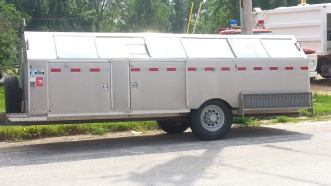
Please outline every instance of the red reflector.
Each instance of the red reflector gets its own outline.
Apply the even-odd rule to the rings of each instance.
[[[71,72],[81,72],[81,69],[77,68],[73,68],[72,67]]]
[[[301,67],[301,70],[308,70],[308,67]]]
[[[189,71],[196,71],[197,69],[193,67],[189,67],[188,70]]]
[[[176,71],[176,68],[167,68],[167,71]]]
[[[61,72],[61,69],[59,68],[53,68],[52,67],[51,72]]]
[[[149,71],[158,71],[158,68],[149,68]]]
[[[230,68],[228,67],[223,67],[222,66],[221,71],[230,71]]]
[[[140,72],[140,68],[131,68],[131,72]]]
[[[262,67],[254,67],[254,70],[262,70]]]
[[[285,70],[293,70],[293,67],[285,67]]]
[[[207,67],[206,66],[205,71],[214,71],[214,68],[212,67]]]
[[[278,70],[278,67],[270,67],[270,70]]]
[[[238,70],[243,71],[241,70],[246,70],[246,67],[238,67]]]
[[[100,68],[90,68],[90,72],[100,72]]]

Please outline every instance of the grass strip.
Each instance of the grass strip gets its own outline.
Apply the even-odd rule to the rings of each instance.
[[[24,126],[0,126],[0,141],[17,141],[34,139],[38,139],[48,137],[68,136],[75,135],[87,134],[98,135],[103,135],[107,133],[113,132],[130,131],[132,130],[137,131],[144,132],[152,130],[159,130],[157,123],[154,121],[145,121],[141,122],[122,122],[106,123],[84,124],[75,124],[53,125],[46,125]]]

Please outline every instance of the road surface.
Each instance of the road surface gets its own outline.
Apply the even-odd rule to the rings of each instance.
[[[103,185],[286,185],[331,185],[331,121],[326,122],[318,122],[291,124],[282,124],[245,128],[233,128],[230,133],[225,139],[218,141],[201,141],[190,132],[179,135],[158,134],[145,136],[139,135],[124,137],[50,143],[46,144],[27,144],[23,145],[11,144],[0,147],[0,184],[5,186],[12,185]]]

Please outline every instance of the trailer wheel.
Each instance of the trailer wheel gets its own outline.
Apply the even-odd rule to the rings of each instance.
[[[6,113],[20,113],[21,111],[21,90],[20,90],[18,78],[15,76],[6,76],[4,81],[5,93],[5,105]]]
[[[0,83],[1,85],[4,84],[4,80],[6,76],[5,72],[0,72]]]
[[[159,127],[164,131],[170,134],[176,134],[183,133],[188,127],[189,129],[189,124],[188,122],[184,122],[170,121],[158,120],[160,121],[157,121]]]
[[[200,108],[191,112],[191,128],[194,134],[195,134],[199,137],[204,140],[218,140],[223,137],[230,131],[233,119],[232,112],[228,105],[222,101],[218,100],[210,100],[201,105]]]

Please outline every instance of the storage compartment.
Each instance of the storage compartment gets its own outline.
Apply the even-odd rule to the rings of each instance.
[[[110,94],[111,90],[110,77],[110,63],[67,63],[63,62],[57,63],[53,62],[49,64],[49,86],[48,90],[49,94],[49,114],[72,114],[95,113],[103,113],[111,111],[111,101]]]

